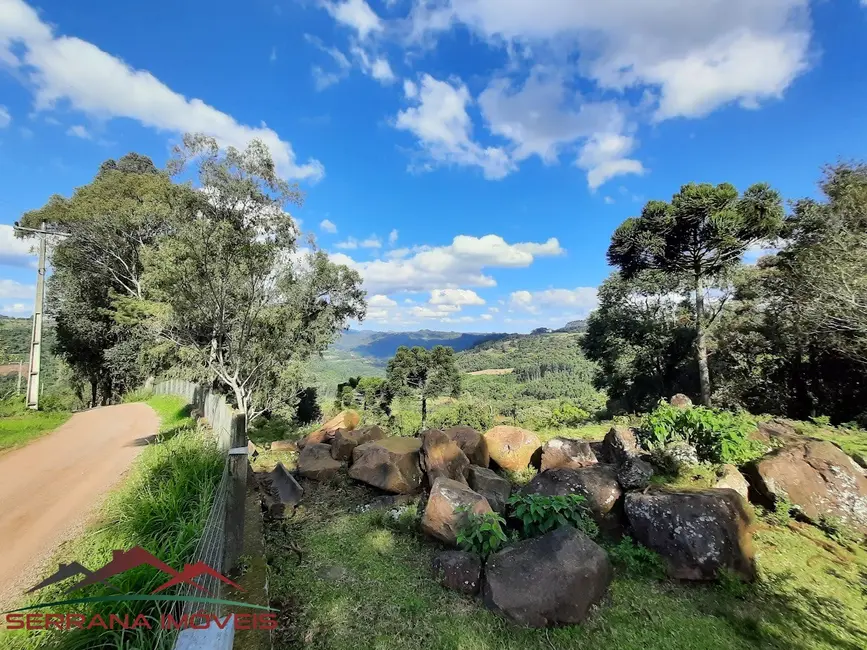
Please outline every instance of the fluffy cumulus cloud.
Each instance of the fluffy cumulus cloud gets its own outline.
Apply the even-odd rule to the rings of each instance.
[[[509,306],[513,311],[529,312],[534,314],[545,313],[554,315],[559,314],[569,314],[579,317],[585,317],[598,305],[597,289],[593,287],[579,287],[574,289],[550,289],[534,292],[524,290],[514,292],[510,295]]]
[[[500,179],[518,169],[521,162],[534,156],[551,165],[565,157],[585,172],[591,190],[618,176],[645,173],[636,132],[642,125],[674,118],[699,118],[731,103],[751,110],[780,97],[812,63],[809,0],[611,0],[605,3],[594,0],[415,0],[387,3],[393,18],[381,19],[361,0],[328,4],[328,11],[339,22],[354,28],[360,38],[389,40],[408,49],[436,47],[437,39],[454,29],[467,29],[488,46],[502,52],[507,63],[481,82],[481,90],[475,97],[461,80],[443,75],[403,80],[404,98],[411,106],[398,113],[393,125],[415,135],[422,156],[411,168],[426,171],[442,165],[479,167],[488,179]],[[477,105],[481,118],[475,126],[468,109]]]
[[[415,250],[407,249],[405,256],[367,261],[357,261],[342,253],[333,254],[332,258],[337,262],[347,264],[361,273],[368,293],[389,295],[400,292],[424,292],[442,289],[460,289],[497,286],[494,278],[484,272],[488,269],[505,268],[524,268],[531,265],[536,257],[560,255],[564,252],[557,240],[552,238],[543,243],[508,243],[499,235],[488,235],[481,237],[458,235],[449,246],[421,247]]]
[[[35,285],[27,285],[14,280],[6,279],[0,279],[0,300],[29,298],[32,299],[35,292]]]
[[[4,224],[0,226],[0,265],[19,266],[33,266],[33,240],[27,240],[19,239],[14,236],[14,231],[12,226]]]
[[[431,296],[429,302],[433,305],[452,305],[456,306],[473,305],[484,305],[485,302],[475,291],[466,289],[439,289],[431,292]]]
[[[79,38],[56,35],[52,27],[40,20],[35,11],[21,0],[1,0],[0,5],[0,65],[10,68],[33,90],[36,110],[47,110],[64,100],[73,109],[101,119],[122,117],[135,120],[148,127],[172,133],[203,132],[217,139],[221,144],[243,147],[254,138],[262,140],[269,148],[281,173],[289,178],[316,180],[324,175],[323,165],[315,159],[299,164],[291,144],[265,125],[254,127],[242,124],[229,115],[195,98],[188,98],[170,88],[147,71],[134,69],[123,61]]]
[[[0,304],[0,314],[13,317],[24,317],[32,315],[33,311],[33,307],[32,303],[27,303],[17,302],[15,303],[6,303]]]
[[[394,124],[397,129],[408,131],[416,136],[422,157],[417,169],[429,169],[438,165],[475,166],[481,168],[485,177],[491,179],[501,179],[514,170],[514,162],[503,148],[482,146],[472,139],[472,121],[466,107],[473,101],[466,86],[459,82],[452,83],[436,79],[426,73],[417,85],[411,82],[404,84],[404,96],[411,106],[397,114]]]

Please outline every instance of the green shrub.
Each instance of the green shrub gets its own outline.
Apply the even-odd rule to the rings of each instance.
[[[701,461],[716,463],[729,463],[740,465],[759,457],[765,452],[760,443],[749,438],[749,433],[755,429],[755,421],[744,415],[698,406],[687,408],[673,407],[663,400],[647,417],[638,434],[640,443],[648,450],[658,450],[674,442],[682,441],[694,445]]]
[[[508,501],[512,516],[520,522],[522,536],[526,538],[540,535],[565,525],[571,525],[591,537],[598,536],[598,528],[591,516],[584,497],[576,494],[555,496],[515,493]]]
[[[826,415],[816,416],[809,419],[818,426],[823,427],[827,427],[831,426],[831,421],[830,417]]]
[[[583,409],[574,405],[568,401],[564,401],[552,411],[548,426],[552,428],[556,428],[577,427],[587,422],[591,418],[590,413]]]
[[[776,500],[772,511],[766,511],[765,518],[771,524],[783,527],[788,526],[792,519],[792,511],[797,508],[791,502],[784,498]]]
[[[614,565],[621,568],[630,575],[658,579],[665,578],[665,566],[661,558],[657,553],[638,543],[628,536],[624,536],[619,543],[607,548],[610,559]]]
[[[468,426],[482,432],[486,431],[493,426],[493,414],[491,408],[475,401],[463,400],[437,408],[429,418],[427,424],[429,428],[444,429],[459,425]]]
[[[508,539],[504,531],[505,521],[499,514],[492,512],[484,513],[467,513],[458,531],[456,539],[459,547],[466,551],[475,553],[484,558],[498,550]],[[466,508],[457,508],[457,512],[466,512]]]
[[[123,396],[122,403],[140,402],[144,402],[150,399],[154,394],[152,389],[144,388],[142,387],[128,392]]]

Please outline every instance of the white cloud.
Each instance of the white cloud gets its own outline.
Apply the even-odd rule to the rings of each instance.
[[[316,91],[322,91],[333,85],[337,84],[343,77],[342,75],[332,72],[328,72],[318,65],[314,65],[311,69],[311,74],[314,81],[314,87]]]
[[[359,242],[359,246],[362,248],[381,248],[382,244],[381,240],[377,236],[373,235]]]
[[[643,174],[645,170],[641,162],[627,157],[634,147],[634,141],[632,137],[615,133],[601,133],[595,135],[584,145],[576,162],[577,166],[588,171],[587,178],[589,187],[594,190],[612,178],[624,174]]]
[[[354,29],[363,40],[372,32],[377,32],[383,29],[382,21],[364,0],[346,0],[342,2],[333,2],[326,0],[322,0],[322,5],[336,21]]]
[[[35,239],[19,239],[15,237],[13,227],[9,225],[0,224],[0,265],[19,266],[33,266],[33,248]]]
[[[431,3],[420,3],[411,15],[411,32],[417,39],[450,29],[453,24],[462,23],[493,45],[511,47],[516,43],[531,50],[535,59],[547,55],[551,60],[567,61],[571,53],[580,52],[577,65],[580,75],[607,89],[644,88],[654,91],[657,119],[700,116],[732,101],[751,107],[764,100],[777,98],[809,65],[810,25],[808,0],[658,0],[650,3],[645,0],[536,0],[532,2],[493,0],[444,0],[431,7]]]
[[[516,168],[505,149],[497,147],[484,147],[472,140],[472,122],[466,108],[472,101],[468,88],[458,81],[453,85],[426,74],[422,76],[420,89],[413,84],[404,84],[404,92],[407,100],[416,104],[398,113],[394,124],[396,128],[411,132],[418,138],[420,148],[426,161],[420,168],[429,169],[441,164],[480,167],[487,179],[501,179]]]
[[[615,203],[615,199],[610,196],[605,196],[604,199],[604,203],[608,205],[614,204]]]
[[[5,128],[11,123],[12,119],[10,114],[6,106],[0,104],[0,128]]]
[[[294,179],[318,180],[325,174],[321,162],[312,159],[302,165],[297,162],[292,145],[267,126],[253,127],[241,124],[232,117],[196,98],[190,99],[171,89],[147,71],[134,69],[123,61],[107,53],[90,43],[74,37],[56,36],[50,26],[40,20],[35,11],[21,0],[3,0],[0,4],[0,63],[12,68],[34,90],[36,110],[51,110],[59,101],[68,101],[71,108],[101,119],[122,117],[135,120],[148,127],[172,133],[202,132],[215,138],[222,144],[243,148],[251,139],[258,138],[268,146],[281,174]]]
[[[371,236],[360,241],[353,237],[350,237],[346,240],[335,244],[336,248],[344,250],[354,250],[360,248],[365,248],[374,249],[382,247],[382,241],[375,235],[371,235]]]
[[[92,136],[85,126],[81,125],[73,125],[68,128],[66,132],[68,135],[79,138],[88,140],[92,139]]]
[[[368,306],[372,308],[387,308],[396,307],[398,303],[384,295],[379,294],[373,296],[368,299]]]
[[[501,268],[524,268],[530,266],[536,257],[559,254],[563,251],[555,238],[544,243],[525,243],[509,244],[498,235],[487,235],[480,238],[459,234],[450,245],[435,247],[422,247],[401,257],[359,262],[342,253],[333,254],[332,258],[336,263],[347,264],[361,273],[365,287],[371,294],[391,294],[403,291],[412,292],[432,291],[445,288],[489,287],[496,286],[496,279],[484,273],[486,269]]]
[[[0,314],[8,316],[17,317],[30,316],[33,312],[33,307],[32,303],[14,303],[10,304],[6,304],[0,305]]]
[[[13,299],[28,298],[32,299],[35,293],[35,285],[26,285],[14,280],[6,279],[0,279],[0,299]]]
[[[381,56],[371,55],[363,48],[360,45],[356,44],[351,47],[351,52],[363,72],[379,82],[383,85],[390,85],[396,81],[396,77],[387,59]]]
[[[351,237],[346,240],[339,242],[337,242],[334,246],[339,249],[346,250],[354,250],[358,248],[358,242],[355,238]]]
[[[492,320],[493,316],[491,314],[487,313],[485,314],[483,314],[479,317],[483,320],[487,321]]]
[[[526,290],[513,292],[510,296],[509,307],[514,310],[535,313],[542,311],[576,314],[581,317],[585,316],[598,305],[597,289],[593,287],[579,287],[575,289],[551,289],[535,292],[531,292]]]
[[[396,78],[388,61],[384,58],[376,58],[371,65],[370,73],[373,78],[386,84],[394,82]]]
[[[388,243],[390,246],[394,246],[398,240],[399,233],[397,229],[393,229],[389,234],[388,239]]]
[[[429,303],[433,305],[453,305],[457,306],[484,305],[485,301],[474,291],[467,289],[438,289],[431,292],[431,296]]]
[[[319,226],[321,231],[333,234],[337,232],[337,226],[333,222],[328,219],[325,219],[320,222]]]

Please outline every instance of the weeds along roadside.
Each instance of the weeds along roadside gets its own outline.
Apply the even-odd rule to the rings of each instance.
[[[95,522],[82,536],[63,547],[50,566],[75,561],[94,570],[109,561],[113,550],[142,546],[173,567],[180,567],[191,560],[205,525],[216,488],[222,474],[224,461],[207,432],[195,425],[183,399],[170,396],[154,396],[145,400],[161,417],[161,426],[157,441],[143,449],[122,485],[108,497]],[[58,632],[0,633],[0,647],[21,650],[48,647],[64,650],[106,648],[171,648],[175,634],[159,630],[160,615],[169,611],[171,603],[135,601],[72,605],[69,610],[91,616],[101,613],[107,622],[109,614],[134,618],[142,613],[151,620],[153,629],[119,630],[94,629]],[[88,597],[129,593],[149,593],[165,580],[165,576],[153,567],[139,567],[112,578],[114,589],[100,584],[78,591],[72,596],[62,594],[69,581],[41,590],[31,602],[51,602],[76,597]],[[61,606],[50,611],[65,611]]]

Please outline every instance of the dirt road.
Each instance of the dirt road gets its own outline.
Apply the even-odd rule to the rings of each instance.
[[[101,408],[77,414],[54,432],[38,439],[22,448],[0,455],[0,612],[24,591],[40,580],[39,572],[61,543],[76,537],[110,488],[117,483],[150,436],[157,432],[160,420],[148,405],[133,403]]]

